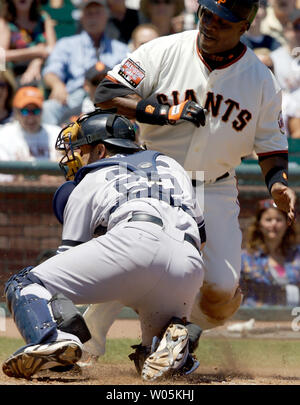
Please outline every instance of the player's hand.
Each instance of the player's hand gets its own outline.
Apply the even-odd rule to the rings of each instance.
[[[281,183],[277,182],[279,183],[274,183],[271,189],[271,194],[274,201],[277,207],[281,210],[287,213],[288,219],[288,224],[290,225],[294,222],[295,218],[296,193],[290,188]]]
[[[191,122],[198,127],[205,125],[206,117],[206,113],[207,111],[194,101],[187,100],[179,104],[171,106],[168,113],[168,120],[170,124],[176,124],[180,119],[185,120]]]

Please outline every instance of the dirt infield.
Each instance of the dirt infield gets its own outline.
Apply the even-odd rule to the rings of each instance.
[[[140,326],[138,320],[133,320],[127,319],[125,320],[116,320],[110,329],[107,337],[108,339],[113,338],[131,338],[133,339],[140,338],[141,334]],[[12,319],[13,318],[6,318],[5,327],[5,331],[0,331],[0,337],[21,338],[21,336],[16,327]]]
[[[298,339],[298,333],[293,332],[288,323],[257,322],[252,330],[230,332],[227,327],[217,328],[212,331],[208,331],[203,334],[203,339],[208,339],[212,336],[220,338],[220,347],[223,352],[227,351],[225,363],[216,367],[207,367],[201,364],[194,374],[189,376],[163,380],[155,383],[155,385],[269,385],[300,385],[300,367],[286,368],[283,354],[282,361],[276,368],[264,367],[256,367],[248,368],[244,365],[240,365],[238,359],[233,356],[227,343],[227,339],[233,337],[239,339],[246,337],[250,338],[265,337],[268,345],[268,338],[289,339]],[[0,370],[0,385],[140,385],[153,385],[144,382],[137,376],[133,364],[115,364],[111,365],[98,362],[94,367],[81,369],[79,367],[69,372],[61,373],[56,373],[52,371],[42,371],[29,381],[21,379],[8,378]],[[140,338],[140,328],[137,320],[117,320],[108,333],[108,339],[119,338]],[[7,319],[5,337],[20,337],[12,321]],[[4,332],[0,332],[0,336],[4,336]]]

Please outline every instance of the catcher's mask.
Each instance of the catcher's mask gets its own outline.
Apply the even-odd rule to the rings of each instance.
[[[55,147],[56,149],[64,152],[59,164],[67,180],[72,180],[77,172],[84,164],[82,160],[80,151],[76,151],[83,145],[96,145],[100,143],[114,146],[126,153],[144,149],[135,142],[135,132],[133,124],[126,118],[112,112],[103,110],[96,109],[96,111],[82,116],[75,122],[71,123],[66,127],[62,129],[58,136]]]
[[[213,13],[226,20],[232,22],[238,22],[246,20],[250,26],[254,19],[256,15],[257,11],[259,7],[259,0],[198,0],[199,5],[209,10]],[[198,14],[199,16],[199,9]]]

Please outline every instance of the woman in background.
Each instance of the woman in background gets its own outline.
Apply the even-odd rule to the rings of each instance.
[[[0,39],[0,47],[6,50],[6,60],[7,66],[11,68],[19,84],[23,85],[34,82],[38,83],[41,79],[41,69],[44,62],[55,45],[56,39],[53,23],[49,16],[40,12],[40,2],[37,0],[2,0],[1,8],[0,29],[1,34]]]
[[[12,103],[14,95],[16,88],[16,84],[12,72],[8,71],[0,71],[0,125],[3,125],[13,120],[13,110]]]
[[[248,231],[248,236],[246,248],[242,253],[241,286],[244,294],[244,305],[252,306],[271,305],[284,305],[292,306],[300,304],[299,286],[300,288],[300,247],[296,242],[296,234],[294,225],[288,226],[286,214],[277,208],[272,200],[263,200],[259,202],[257,211],[253,222]]]
[[[178,17],[182,15],[182,18],[185,10],[184,0],[141,0],[140,5],[141,23],[150,23],[157,27],[160,36],[172,34],[183,31],[183,18],[181,20],[182,24],[178,24]]]

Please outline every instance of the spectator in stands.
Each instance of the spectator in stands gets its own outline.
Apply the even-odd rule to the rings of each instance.
[[[129,45],[131,51],[135,50],[145,43],[149,41],[159,37],[159,33],[158,29],[155,25],[148,23],[144,23],[146,24],[141,24],[134,29],[132,33],[131,39]]]
[[[244,304],[249,306],[272,305],[300,305],[300,300],[299,290],[300,284],[300,246],[296,244],[296,235],[294,225],[288,226],[286,214],[277,208],[272,200],[261,200],[258,204],[257,212],[252,224],[249,228],[246,248],[242,253],[241,287],[244,293]]]
[[[185,8],[184,0],[141,0],[140,5],[141,17],[141,21],[151,23],[157,27],[161,36],[166,35],[172,34],[179,31],[175,31],[176,23],[175,19],[175,25],[173,19],[178,16],[184,12]],[[182,27],[182,25],[179,26]]]
[[[38,83],[41,79],[41,71],[43,63],[50,53],[54,46],[56,41],[55,33],[52,20],[44,13],[40,13],[40,6],[38,0],[11,0],[13,1],[4,0],[2,5],[0,23],[0,47],[6,50],[6,60],[8,67],[12,69],[17,80],[21,84]]]
[[[283,27],[287,24],[290,19],[290,15],[292,14],[296,7],[296,0],[268,0],[267,14],[261,24],[261,32],[274,38],[283,45],[286,43],[283,31]]]
[[[300,73],[299,58],[300,52],[298,51],[300,46],[300,9],[297,10],[291,15],[290,20],[284,27],[284,34],[286,45],[282,46],[271,53],[271,57],[274,65],[274,73],[280,84],[283,90],[289,93],[300,88]]]
[[[13,102],[14,114],[15,120],[0,127],[0,160],[21,161],[46,160],[57,161],[58,157],[55,147],[56,140],[61,128],[57,126],[49,125],[41,123],[41,117],[43,106],[43,94],[39,88],[30,86],[25,86],[18,89],[14,97]],[[11,176],[8,176],[7,180],[11,180]]]
[[[285,124],[288,136],[293,136],[289,131],[288,117],[299,117],[299,113],[295,115],[295,111],[294,105],[299,106],[300,73],[300,63],[299,59],[300,55],[300,10],[295,10],[290,17],[290,21],[286,24],[283,31],[286,41],[286,45],[280,47],[270,54],[274,68],[274,73],[283,91],[282,104],[283,117]]]
[[[42,9],[49,15],[53,22],[57,40],[63,37],[74,35],[78,32],[77,9],[74,5],[71,0],[49,0],[47,1],[42,1]]]
[[[82,113],[87,113],[91,112],[95,110],[94,103],[94,98],[97,86],[105,76],[110,69],[105,65],[101,62],[98,62],[88,70],[85,75],[85,79],[84,88],[87,94],[87,95],[83,101],[82,106]]]
[[[81,3],[80,7],[82,12],[81,23],[83,30],[80,34],[73,36],[63,38],[58,41],[52,53],[48,59],[43,74],[45,84],[50,90],[49,98],[44,104],[43,122],[57,125],[66,111],[81,104],[85,96],[85,92],[83,88],[85,72],[94,64],[100,60],[107,66],[112,67],[125,58],[128,52],[128,46],[116,40],[111,39],[104,34],[108,18],[108,9],[107,11],[105,0],[86,0]]]
[[[127,44],[130,40],[133,30],[140,24],[139,15],[139,11],[135,9],[127,8],[125,0],[107,0],[107,4],[110,12],[110,15],[105,32],[110,37],[118,40]]]
[[[81,104],[71,109],[66,112],[61,119],[60,125],[61,127],[65,126],[69,123],[77,120],[81,114],[85,114],[91,112],[95,110],[94,101],[94,96],[98,85],[105,76],[110,69],[110,68],[99,61],[89,69],[85,74],[84,89],[86,93],[86,96]]]
[[[273,62],[271,56],[271,50],[267,48],[256,48],[255,47],[254,52],[256,55],[261,61],[263,63],[274,73],[274,69]]]
[[[13,74],[8,70],[6,71],[0,71],[0,125],[4,125],[12,120],[13,114],[12,102],[16,86]]]
[[[266,17],[266,13],[267,1],[265,0],[261,0],[259,8],[255,18],[248,31],[241,37],[241,41],[246,44],[249,48],[253,49],[260,48],[266,48],[272,51],[279,47],[281,44],[273,37],[269,35],[261,33],[261,26],[262,20]]]
[[[294,91],[291,95],[287,94],[285,96],[285,117],[286,121],[285,123],[287,130],[287,135],[292,138],[300,139],[300,87],[298,90]]]

